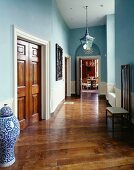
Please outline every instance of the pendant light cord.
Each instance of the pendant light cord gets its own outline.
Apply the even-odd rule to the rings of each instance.
[[[88,33],[87,20],[87,10],[88,6],[84,6],[86,7],[86,33]]]

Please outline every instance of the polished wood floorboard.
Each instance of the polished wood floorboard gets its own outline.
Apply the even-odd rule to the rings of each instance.
[[[133,127],[130,129],[124,128],[123,130],[120,126],[115,127],[115,131],[113,135],[111,125],[111,120],[108,120],[108,126],[106,126],[105,121],[106,100],[102,99],[98,99],[98,95],[93,93],[86,93],[88,92],[82,94],[82,98],[73,97],[67,98],[65,102],[55,115],[50,120],[46,121],[41,121],[29,127],[21,133],[19,138],[15,147],[16,162],[11,166],[7,168],[0,168],[0,170],[64,170],[130,170],[134,170],[134,132]]]

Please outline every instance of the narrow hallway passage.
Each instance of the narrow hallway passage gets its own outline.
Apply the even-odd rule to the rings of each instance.
[[[42,121],[31,126],[22,132],[20,136],[15,148],[16,158],[16,162],[10,167],[5,170],[105,170],[103,169],[114,170],[120,169],[123,170],[129,170],[134,169],[134,132],[132,135],[132,131],[121,131],[119,130],[115,137],[112,136],[111,127],[107,127],[105,123],[105,116],[106,100],[98,98],[98,94],[90,93],[83,93],[81,99],[76,97],[67,98],[57,114],[47,121]]]

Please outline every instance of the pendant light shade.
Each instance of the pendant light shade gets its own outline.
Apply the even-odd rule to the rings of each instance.
[[[84,36],[84,38],[83,36],[80,40],[82,46],[85,51],[90,51],[94,40],[95,38],[90,36],[88,31],[87,22],[87,7],[89,6],[84,7],[86,8],[86,32]]]

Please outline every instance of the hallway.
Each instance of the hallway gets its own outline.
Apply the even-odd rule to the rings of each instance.
[[[134,133],[130,131],[125,130],[121,131],[119,128],[116,133],[112,137],[111,126],[107,127],[105,123],[105,113],[106,103],[104,99],[98,99],[98,94],[83,93],[81,99],[74,97],[66,99],[63,106],[59,110],[57,114],[47,121],[42,121],[36,124],[29,127],[22,132],[16,146],[16,162],[10,167],[5,170],[96,170],[102,170],[106,169],[111,170],[129,170],[134,169],[134,136],[130,135],[130,133],[134,135]]]

